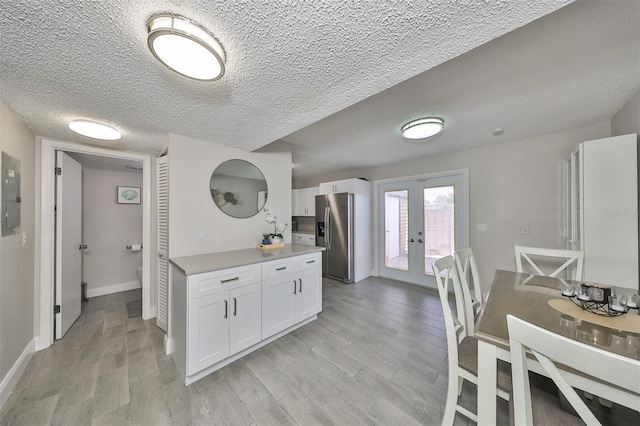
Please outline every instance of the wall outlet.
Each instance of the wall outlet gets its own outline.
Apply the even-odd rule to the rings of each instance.
[[[477,224],[477,231],[480,232],[486,232],[487,230],[487,224]]]
[[[517,225],[517,228],[516,233],[520,235],[527,235],[529,234],[529,230],[528,225]]]
[[[205,231],[203,230],[199,230],[197,234],[197,240],[200,241],[204,241],[205,239]]]
[[[27,232],[25,231],[23,232],[22,233],[22,247],[25,247],[27,244]]]

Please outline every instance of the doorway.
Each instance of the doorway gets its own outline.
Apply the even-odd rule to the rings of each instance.
[[[46,348],[52,344],[54,339],[54,322],[55,244],[55,217],[54,213],[55,199],[55,169],[56,151],[74,152],[141,162],[143,168],[142,175],[142,194],[148,194],[142,197],[143,222],[142,241],[142,247],[152,247],[151,240],[151,207],[152,199],[151,182],[152,156],[142,154],[116,151],[41,138],[38,140],[40,144],[40,183],[37,197],[40,201],[39,215],[40,230],[37,243],[40,255],[39,298],[36,303],[39,308],[39,337],[36,343],[36,351]],[[142,316],[145,320],[155,317],[156,313],[155,293],[151,287],[151,263],[153,258],[149,250],[143,250],[142,257]]]
[[[468,204],[468,170],[463,170],[440,174],[409,177],[377,182],[376,188],[378,226],[377,263],[380,276],[436,289],[432,266],[432,262],[442,257],[453,254],[456,249],[468,246],[469,209]]]

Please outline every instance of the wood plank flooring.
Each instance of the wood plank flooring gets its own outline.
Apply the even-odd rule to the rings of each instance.
[[[349,285],[323,279],[323,311],[317,320],[185,388],[171,358],[163,354],[163,332],[155,326],[155,320],[144,321],[140,318],[126,318],[126,302],[140,297],[139,290],[93,298],[84,304],[81,316],[64,338],[45,350],[36,353],[0,414],[0,425],[65,425],[86,424],[109,425],[219,424],[230,425],[360,425],[440,425],[444,407],[447,382],[447,352],[441,306],[436,291],[378,278],[370,278],[356,284]],[[463,403],[475,412],[475,388],[466,383],[463,392]],[[498,424],[508,424],[508,406],[500,401]],[[468,424],[467,419],[458,415],[455,424]]]

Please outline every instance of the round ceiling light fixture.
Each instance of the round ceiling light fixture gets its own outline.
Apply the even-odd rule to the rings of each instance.
[[[183,75],[197,80],[210,81],[216,80],[222,77],[225,71],[225,56],[223,48],[213,36],[199,26],[179,16],[162,14],[151,18],[148,25],[148,45],[151,51],[156,58],[171,69]]]
[[[444,120],[436,117],[431,117],[429,118],[421,118],[410,122],[401,127],[401,132],[402,136],[407,139],[423,139],[431,137],[443,131],[444,127]]]
[[[121,139],[121,133],[114,128],[105,124],[87,120],[75,120],[70,122],[68,126],[71,130],[81,135],[96,139],[112,141]]]

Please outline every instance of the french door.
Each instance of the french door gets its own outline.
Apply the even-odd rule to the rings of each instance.
[[[442,257],[453,254],[456,249],[468,246],[468,177],[466,170],[446,175],[382,183],[378,185],[378,207],[380,222],[378,263],[380,276],[430,287],[436,288],[432,266],[432,262]]]

